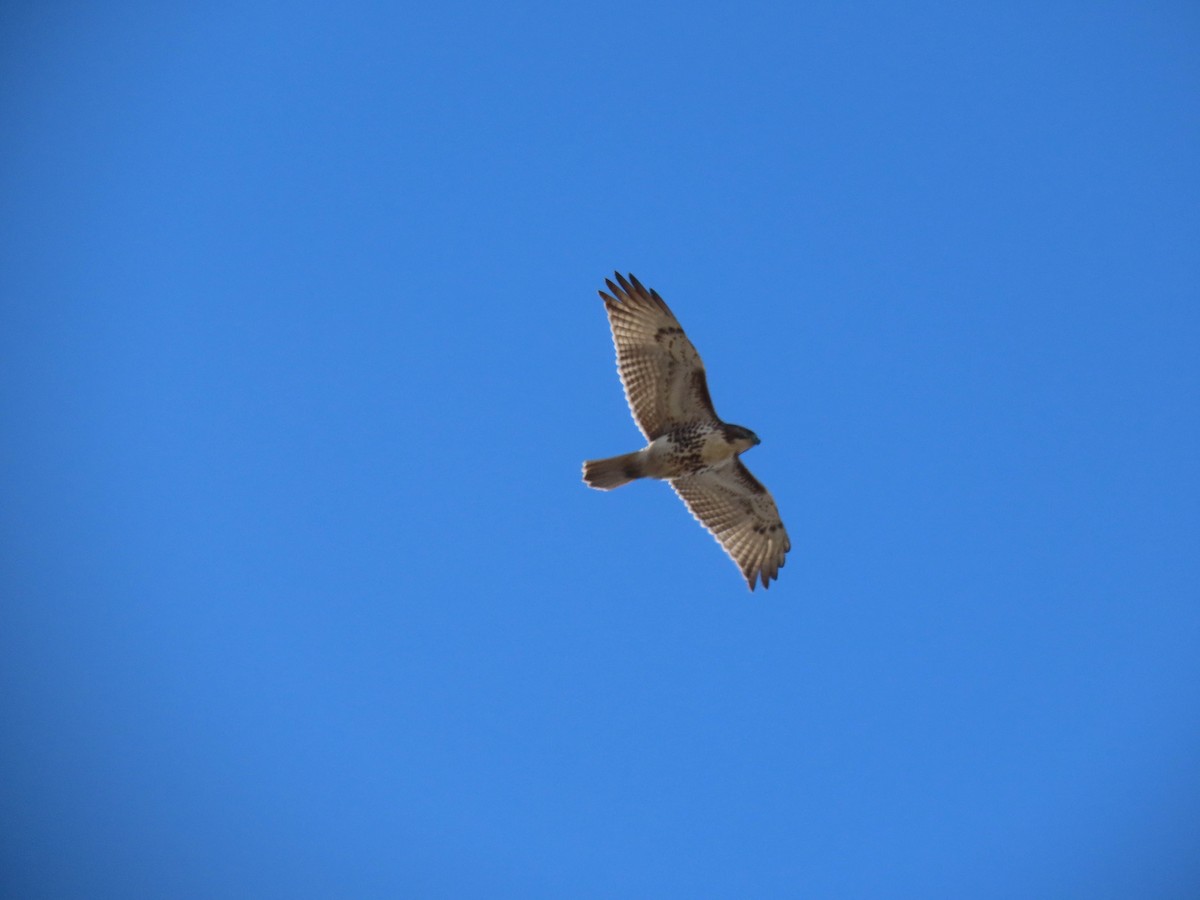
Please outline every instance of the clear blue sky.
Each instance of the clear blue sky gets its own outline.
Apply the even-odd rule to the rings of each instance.
[[[0,812],[5,897],[1184,898],[1200,894],[1200,9],[1194,3],[440,4],[349,3],[23,4],[0,12],[2,538]],[[745,461],[776,496],[795,545],[778,584],[755,593],[664,484],[640,483],[606,495],[581,485],[580,461],[640,446],[617,379],[598,287],[618,267],[661,291],[704,356],[718,412],[763,437]]]

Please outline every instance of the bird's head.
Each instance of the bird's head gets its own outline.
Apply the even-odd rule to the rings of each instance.
[[[735,425],[724,425],[724,432],[725,438],[734,448],[736,453],[741,453],[761,443],[757,435],[749,429]]]

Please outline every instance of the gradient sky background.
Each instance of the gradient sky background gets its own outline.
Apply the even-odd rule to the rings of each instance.
[[[257,3],[6,3],[0,16],[3,557],[1,809],[6,897],[132,897],[1196,897],[1200,884],[1200,11],[1194,3],[437,4]],[[605,495],[581,485],[580,461],[640,446],[620,390],[598,289],[617,267],[661,291],[704,356],[718,412],[764,438],[745,460],[777,497],[795,546],[777,586],[749,595],[736,569],[664,484],[642,483]]]

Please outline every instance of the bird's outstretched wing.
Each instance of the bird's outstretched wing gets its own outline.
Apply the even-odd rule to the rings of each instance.
[[[654,440],[672,427],[687,423],[718,421],[708,390],[703,362],[675,317],[656,291],[645,289],[632,274],[627,279],[615,272],[618,284],[605,280],[611,294],[599,292],[605,303],[617,356],[618,369],[632,415],[647,439]]]
[[[791,545],[777,508],[770,494],[737,458],[695,475],[678,478],[670,482],[698,521],[711,532],[743,573],[752,592],[759,578],[765,590],[772,579],[777,579]]]

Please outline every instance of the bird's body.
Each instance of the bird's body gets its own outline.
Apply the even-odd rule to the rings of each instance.
[[[610,489],[640,477],[670,479],[699,474],[736,457],[737,453],[754,445],[754,440],[731,432],[731,426],[702,422],[695,422],[681,425],[654,439],[642,450],[605,460],[588,461],[585,465],[584,479],[590,486],[602,489]]]
[[[760,442],[749,429],[720,421],[713,408],[702,361],[672,313],[655,291],[648,291],[631,275],[628,281],[617,272],[617,284],[607,281],[611,296],[602,292],[617,352],[618,368],[631,412],[649,442],[643,450],[584,463],[584,481],[590,486],[606,491],[643,477],[668,480],[696,518],[714,535],[742,571],[752,591],[760,578],[765,589],[783,565],[791,544],[771,496],[740,461],[739,455]]]

